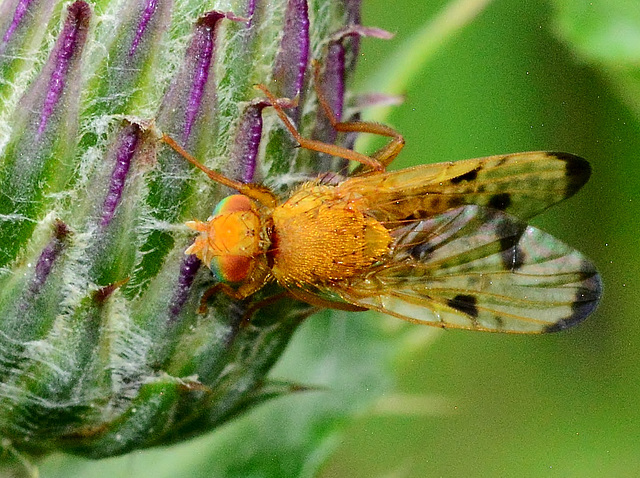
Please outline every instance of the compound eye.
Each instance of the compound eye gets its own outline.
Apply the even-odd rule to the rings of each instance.
[[[251,199],[245,195],[235,194],[226,197],[219,202],[213,212],[213,216],[242,211],[249,211],[253,210],[253,204]]]
[[[241,282],[248,277],[252,270],[255,254],[259,251],[258,232],[260,225],[253,201],[245,195],[235,194],[227,197],[218,203],[210,220],[210,228],[208,239],[212,250],[215,251],[210,262],[210,268],[218,280],[226,282]]]
[[[241,256],[224,255],[214,257],[211,262],[211,269],[217,280],[225,282],[241,282],[250,274],[253,258]]]

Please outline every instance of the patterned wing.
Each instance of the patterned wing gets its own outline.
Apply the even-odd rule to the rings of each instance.
[[[493,209],[471,205],[453,209],[429,219],[414,221],[394,230],[394,248],[392,260],[371,269],[369,273],[333,290],[349,303],[395,316],[413,322],[443,327],[519,333],[539,333],[561,330],[575,325],[591,313],[598,304],[602,289],[600,277],[592,263],[578,252],[541,230],[531,227],[514,217]]]
[[[427,218],[453,208],[468,204],[475,204],[500,210],[527,220],[554,204],[573,195],[587,182],[591,171],[588,162],[581,158],[565,153],[529,152],[452,162],[426,165],[380,174],[372,174],[351,178],[337,186],[337,191],[346,197],[357,194],[367,198],[369,210],[378,220],[388,223],[410,219]]]

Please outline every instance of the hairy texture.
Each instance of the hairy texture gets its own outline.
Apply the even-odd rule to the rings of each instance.
[[[287,110],[306,136],[322,129],[312,90],[310,58],[325,62],[332,106],[342,110],[347,79],[355,58],[359,1],[299,0],[209,2],[209,11],[197,0],[76,1],[8,0],[0,5],[0,366],[0,436],[16,450],[41,454],[55,450],[99,458],[126,453],[136,449],[178,442],[206,432],[262,401],[300,388],[294,384],[271,383],[264,378],[311,307],[290,300],[257,312],[249,326],[243,323],[244,313],[261,295],[237,304],[223,294],[213,298],[205,316],[197,313],[200,297],[216,280],[195,256],[183,254],[194,240],[184,222],[207,217],[226,192],[157,140],[158,131],[169,134],[211,168],[237,180],[279,183],[279,173],[309,175],[316,173],[316,157],[299,153],[278,121],[265,121],[271,106],[252,86],[264,82],[281,96],[298,97],[298,107]]]

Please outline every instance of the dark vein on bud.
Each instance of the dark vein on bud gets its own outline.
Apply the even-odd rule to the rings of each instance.
[[[7,30],[3,36],[2,40],[2,44],[0,44],[0,56],[4,53],[5,49],[11,38],[22,22],[26,13],[30,7],[34,2],[34,0],[20,0],[16,7],[12,20]]]
[[[286,11],[283,35],[273,71],[273,79],[276,84],[274,95],[283,97],[294,98],[299,94],[302,87],[304,76],[309,60],[309,25],[308,8],[306,0],[289,0]]]
[[[194,255],[186,255],[182,261],[179,274],[178,279],[174,293],[169,304],[169,323],[174,323],[180,314],[188,298],[193,282],[202,262]]]
[[[142,13],[140,20],[136,29],[135,35],[133,39],[128,53],[130,57],[134,55],[141,41],[147,30],[147,28],[151,20],[157,9],[158,4],[158,0],[148,0]]]
[[[20,307],[24,310],[30,306],[34,297],[38,295],[46,281],[55,263],[63,251],[66,244],[66,239],[70,232],[66,224],[58,219],[55,224],[54,236],[43,249],[39,257],[35,267],[35,272],[30,282],[23,302]]]
[[[139,144],[141,131],[138,125],[134,124],[128,124],[120,133],[118,140],[115,165],[111,177],[108,191],[103,203],[100,225],[103,228],[109,225],[115,214],[115,210],[120,202],[128,173],[130,169],[132,159]]]
[[[46,128],[48,121],[59,102],[65,88],[69,70],[74,56],[79,56],[85,43],[91,14],[88,4],[83,1],[77,1],[68,8],[68,14],[62,31],[59,37],[52,55],[54,59],[54,67],[49,79],[49,87],[44,102],[37,131],[37,136],[42,135]]]
[[[183,138],[185,141],[190,137],[191,130],[201,106],[205,87],[209,77],[209,71],[213,58],[215,50],[215,38],[218,22],[225,16],[221,12],[213,11],[206,15],[198,21],[190,47],[187,56],[192,58],[194,64],[192,67],[192,77],[189,94],[189,98],[186,106],[185,117],[184,134]]]
[[[261,140],[263,123],[262,116],[262,110],[270,103],[263,101],[259,101],[246,107],[242,114],[237,127],[232,150],[230,154],[230,164],[233,169],[232,178],[247,183],[251,183],[254,179],[257,157]]]

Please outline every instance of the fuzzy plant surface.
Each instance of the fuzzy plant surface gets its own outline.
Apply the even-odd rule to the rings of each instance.
[[[381,31],[359,27],[359,0],[233,0],[204,2],[197,0],[104,0],[65,2],[50,0],[3,0],[0,4],[0,429],[4,445],[29,456],[61,451],[93,458],[114,456],[144,448],[170,444],[201,435],[265,400],[301,389],[298,385],[265,379],[301,321],[314,310],[307,305],[286,299],[258,310],[247,326],[242,319],[250,305],[278,291],[274,286],[240,303],[222,294],[214,295],[205,314],[197,313],[201,295],[216,281],[210,270],[194,256],[184,254],[194,238],[184,221],[207,218],[219,200],[232,192],[211,181],[158,139],[160,132],[168,134],[213,169],[240,181],[261,183],[283,194],[296,182],[345,165],[298,149],[255,84],[263,83],[278,97],[298,99],[287,111],[304,135],[330,142],[350,143],[351,138],[338,138],[316,104],[311,59],[321,61],[321,86],[338,117],[346,111],[345,86],[357,56],[359,36],[384,36]]]

